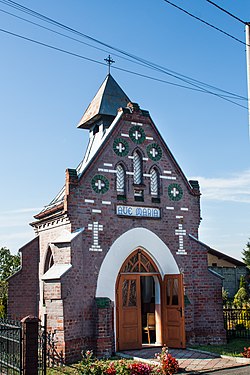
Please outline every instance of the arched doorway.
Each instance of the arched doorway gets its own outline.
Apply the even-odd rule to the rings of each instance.
[[[184,308],[183,282],[181,274],[165,275],[163,281],[156,265],[149,255],[141,248],[137,248],[124,262],[119,272],[116,284],[116,328],[117,350],[136,349],[141,348],[143,343],[148,344],[157,344],[161,345],[166,342],[168,346],[178,348],[185,347]]]
[[[144,342],[149,344],[156,341],[161,331],[161,320],[159,316],[160,312],[159,308],[156,307],[160,305],[160,274],[158,269],[153,261],[143,249],[137,248],[125,261],[120,270],[117,281],[116,293],[117,297],[116,301],[117,307],[117,344],[120,350],[140,348]]]

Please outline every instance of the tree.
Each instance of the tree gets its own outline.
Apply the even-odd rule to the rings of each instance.
[[[20,256],[19,254],[15,255],[10,254],[10,250],[3,246],[0,250],[0,281],[4,281],[10,276],[14,274],[18,269],[20,265]]]
[[[6,316],[7,308],[7,290],[8,288],[6,279],[12,275],[17,271],[20,266],[20,255],[13,255],[9,252],[11,251],[5,247],[0,248],[0,318],[2,318]]]
[[[246,243],[246,248],[244,249],[242,253],[243,257],[242,258],[247,267],[250,269],[250,241],[248,241],[247,245]]]
[[[246,306],[249,301],[249,299],[246,282],[245,277],[242,275],[241,274],[240,280],[239,289],[235,295],[234,297],[234,301],[233,302],[235,306],[241,308],[245,305]]]

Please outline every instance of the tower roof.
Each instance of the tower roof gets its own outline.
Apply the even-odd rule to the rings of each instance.
[[[118,108],[122,107],[126,107],[130,100],[118,84],[109,73],[100,87],[97,93],[89,105],[81,119],[78,125],[78,128],[89,129],[91,125],[103,116],[112,116],[113,118],[116,116]]]

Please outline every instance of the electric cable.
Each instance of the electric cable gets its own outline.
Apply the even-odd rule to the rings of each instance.
[[[0,0],[0,2],[15,8],[45,21],[51,23],[55,25],[63,28],[71,32],[73,32],[81,36],[92,40],[95,42],[105,46],[120,53],[130,57],[142,65],[146,66],[159,71],[163,73],[171,76],[176,79],[181,80],[188,84],[192,85],[197,88],[204,90],[210,93],[210,91],[202,88],[199,85],[213,89],[231,95],[234,99],[239,100],[247,100],[247,98],[216,87],[186,76],[182,74],[178,73],[166,68],[148,61],[139,57],[133,55],[115,47],[109,45],[89,36],[62,24],[47,17],[39,13],[10,0]],[[85,43],[89,46],[97,49],[99,48]],[[120,58],[124,58],[124,57],[114,54],[115,56],[119,56]],[[61,35],[67,36],[63,34],[59,33]],[[129,59],[126,60],[133,62]],[[56,33],[56,31],[50,30]],[[72,38],[77,41],[79,40]],[[182,79],[182,77],[186,79]],[[103,51],[107,52],[106,50]],[[192,83],[195,82],[196,84]]]
[[[217,4],[210,0],[206,0],[207,2],[221,10],[221,11],[226,13],[228,15],[237,20],[245,25],[247,23],[238,17],[234,15],[228,11]]]
[[[45,47],[71,55],[88,61],[96,63],[100,65],[105,65],[106,67],[106,64],[97,60],[68,51],[61,48],[56,47],[24,36],[0,28],[0,31],[5,33],[25,40]],[[112,68],[114,69],[125,72],[142,77],[149,79],[158,81],[177,86],[175,83],[170,82],[159,79],[152,77],[136,72],[131,71],[126,69],[115,66]],[[247,109],[247,107],[235,102],[228,98],[218,94],[202,89],[204,90],[197,90],[202,92],[211,94],[229,102],[242,108]],[[194,88],[178,85],[180,88],[180,86],[184,88],[195,90]]]
[[[243,41],[225,31],[216,26],[215,26],[210,23],[191,13],[179,6],[175,4],[168,0],[162,0],[165,2],[181,11],[195,19],[220,32],[238,42],[246,46],[250,46]]]

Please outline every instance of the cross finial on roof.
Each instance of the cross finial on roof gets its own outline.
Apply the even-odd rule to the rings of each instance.
[[[110,67],[112,63],[116,63],[115,62],[111,57],[109,54],[108,58],[104,59],[105,62],[106,60],[108,67],[108,74],[110,74]]]

